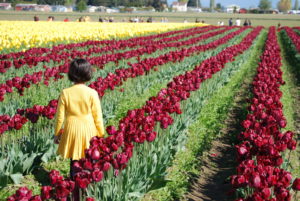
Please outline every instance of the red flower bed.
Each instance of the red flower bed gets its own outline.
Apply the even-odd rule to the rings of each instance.
[[[281,29],[284,29],[291,40],[295,46],[297,51],[298,51],[299,54],[300,52],[300,36],[295,32],[294,32],[292,28],[288,27],[284,27]]]
[[[129,64],[132,66],[130,68],[120,69],[115,70],[115,74],[109,73],[106,78],[98,78],[97,81],[91,83],[89,86],[94,89],[98,92],[100,97],[102,97],[107,89],[113,90],[117,86],[121,86],[128,78],[132,78],[143,75],[150,70],[156,66],[162,65],[171,62],[182,61],[185,57],[189,57],[193,54],[201,52],[206,50],[215,48],[225,43],[248,28],[242,28],[210,43],[204,45],[194,46],[187,49],[183,48],[177,51],[172,51],[163,55],[153,58],[145,59],[139,62],[134,64]],[[33,123],[37,122],[40,116],[45,117],[49,119],[53,119],[56,112],[57,100],[51,100],[47,106],[36,105],[31,108],[21,109],[17,109],[17,115],[20,115]],[[15,125],[12,127],[8,125],[14,117],[10,117],[7,115],[0,115],[0,135],[9,130],[16,129]],[[185,42],[178,42],[186,45],[188,41],[192,44],[197,40],[203,40],[221,33],[225,32],[225,30],[221,30],[209,33],[201,36],[197,39],[192,39]],[[64,65],[65,68],[64,71],[67,72],[68,67]],[[23,125],[23,120],[18,123]]]
[[[279,87],[285,83],[282,79],[280,47],[277,40],[275,27],[270,27],[264,51],[257,70],[257,74],[253,82],[253,96],[247,117],[242,124],[245,130],[237,136],[242,143],[236,145],[238,165],[237,170],[237,174],[231,177],[231,182],[234,189],[243,188],[250,188],[252,193],[248,194],[246,198],[239,198],[238,201],[252,201],[256,200],[283,201],[291,200],[291,196],[289,191],[289,187],[292,181],[292,174],[279,167],[284,162],[281,153],[287,149],[294,150],[296,147],[296,142],[293,138],[293,133],[290,131],[283,133],[279,129],[286,127],[286,120],[283,114],[282,105],[280,101],[282,94]],[[295,189],[297,189],[297,184],[295,184]]]
[[[217,27],[209,27],[194,30],[180,35],[168,38],[164,38],[158,41],[143,41],[143,47],[133,50],[126,51],[121,53],[117,53],[107,54],[101,56],[88,58],[89,55],[101,52],[103,51],[102,48],[97,49],[93,48],[86,51],[78,51],[74,50],[70,53],[71,52],[61,52],[59,53],[55,52],[43,57],[45,58],[33,56],[26,58],[29,60],[21,59],[12,61],[17,69],[26,64],[30,65],[37,65],[41,60],[42,62],[46,61],[54,60],[59,63],[63,62],[64,64],[60,65],[57,67],[52,67],[50,68],[44,65],[44,71],[39,71],[34,73],[30,75],[26,74],[22,77],[16,77],[8,80],[4,83],[0,85],[0,101],[3,101],[6,93],[12,93],[14,88],[16,88],[19,94],[22,96],[25,88],[29,88],[33,84],[39,84],[42,80],[44,84],[48,86],[48,81],[53,77],[55,81],[63,78],[65,73],[67,73],[70,61],[70,58],[74,58],[79,57],[81,58],[86,57],[92,65],[96,65],[100,68],[103,68],[104,65],[110,62],[115,62],[117,65],[119,60],[132,58],[133,57],[138,57],[144,54],[150,54],[162,49],[172,47],[179,47],[192,44],[204,39],[206,37],[198,37],[187,40],[183,42],[179,42],[167,43],[170,41],[177,41],[189,36],[193,36],[202,33],[215,29]],[[227,29],[221,30],[213,33],[219,34],[229,30],[228,27]],[[106,48],[110,48],[114,46],[103,47]],[[209,35],[210,38],[214,35]]]
[[[86,152],[86,157],[73,165],[77,172],[75,175],[75,185],[80,188],[86,188],[92,182],[99,182],[103,177],[103,172],[108,171],[112,166],[115,170],[115,175],[118,175],[119,171],[125,168],[132,155],[135,143],[142,143],[146,141],[152,142],[155,139],[157,134],[154,130],[155,123],[160,123],[161,128],[166,128],[173,123],[173,119],[170,115],[174,113],[181,114],[180,102],[189,98],[191,92],[199,89],[202,82],[212,77],[212,75],[223,69],[226,63],[232,62],[237,55],[241,54],[251,46],[254,40],[260,32],[263,27],[257,27],[243,39],[240,44],[228,47],[218,54],[204,61],[193,70],[181,75],[174,77],[172,82],[169,83],[167,88],[161,90],[156,97],[150,98],[142,108],[128,111],[127,116],[120,120],[118,129],[111,126],[107,127],[107,132],[111,135],[106,138],[100,138],[96,137],[92,138],[90,147]],[[57,171],[53,170],[50,174],[50,179],[52,186],[43,187],[40,197],[52,198],[59,200],[66,200],[67,193],[73,185],[73,181],[63,178]],[[12,196],[7,200],[14,200],[18,193]]]
[[[131,38],[132,39],[118,40],[89,41],[80,43],[74,43],[65,45],[63,44],[55,46],[51,48],[32,48],[24,52],[20,52],[5,54],[0,55],[0,73],[5,73],[8,68],[12,67],[12,64],[17,69],[27,65],[31,67],[35,66],[41,62],[47,62],[51,61],[60,62],[66,57],[61,57],[61,55],[65,55],[67,52],[70,57],[74,58],[80,55],[85,54],[90,55],[96,53],[100,53],[112,51],[121,50],[127,48],[132,48],[140,46],[143,46],[148,43],[160,38],[157,42],[164,42],[165,38],[174,35],[183,33],[187,33],[207,28],[207,27],[198,27],[184,30],[173,31],[161,34]],[[77,51],[78,48],[85,48],[90,47],[87,51]],[[9,61],[13,58],[13,62]],[[172,40],[172,37],[168,40]]]

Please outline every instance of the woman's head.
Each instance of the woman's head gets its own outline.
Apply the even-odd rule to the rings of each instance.
[[[93,70],[90,64],[84,59],[76,59],[71,62],[69,70],[68,75],[69,80],[75,83],[80,83],[90,81],[92,77],[93,71]]]

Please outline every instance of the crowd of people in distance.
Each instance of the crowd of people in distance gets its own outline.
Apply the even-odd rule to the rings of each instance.
[[[233,24],[233,20],[231,17],[228,22],[228,26],[233,26],[233,25],[237,26],[241,26],[241,22],[240,18],[238,18],[235,20],[235,24]],[[243,26],[251,26],[252,24],[250,19],[245,19],[244,24],[243,22]],[[218,25],[220,25],[219,23]],[[223,24],[224,26],[224,23]]]
[[[155,22],[153,18],[154,17],[148,17],[146,20],[144,17],[140,17],[136,16],[136,17],[123,18],[120,22],[140,23],[146,22],[149,23]],[[236,18],[234,23],[233,17],[228,20],[228,26],[252,26],[252,23],[250,19],[245,19],[243,25],[240,18]],[[103,23],[104,22],[108,22],[110,23],[115,22],[114,17],[102,17],[100,16],[98,21]],[[90,17],[88,16],[81,16],[75,21],[80,22],[88,22],[92,21]],[[160,21],[162,23],[168,23],[169,21],[167,17],[162,17]],[[195,21],[195,23],[205,23],[205,21],[198,18],[196,18]],[[219,26],[225,26],[224,21],[221,20],[217,22],[218,27]],[[47,21],[52,22],[50,21],[54,21],[54,16],[48,16]],[[36,14],[33,18],[34,21],[40,21],[40,19]],[[64,18],[63,22],[68,22],[70,21],[68,17]],[[184,18],[183,23],[188,23],[188,19]],[[278,27],[282,26],[280,25],[282,24],[278,23]]]
[[[48,16],[47,21],[52,22],[50,21],[54,21],[55,17],[53,16]],[[34,19],[35,22],[40,21],[39,17],[36,15],[35,14]],[[62,21],[67,22],[69,22],[69,18],[67,17]]]

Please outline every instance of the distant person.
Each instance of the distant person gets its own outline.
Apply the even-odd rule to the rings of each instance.
[[[229,20],[229,24],[228,22],[229,26],[233,26],[233,22],[231,17]]]
[[[196,17],[195,23],[200,23],[200,20],[197,18]]]
[[[240,26],[241,25],[241,21],[238,17],[236,20],[236,26]]]
[[[248,20],[248,25],[251,26],[252,26],[251,20],[249,18]]]
[[[68,17],[63,20],[65,22],[69,22],[69,21]]]
[[[224,22],[222,20],[220,23],[220,26],[224,26]]]
[[[147,19],[147,23],[152,23],[153,21],[152,17],[150,17]]]
[[[161,23],[167,23],[168,21],[168,19],[166,18],[161,18]]]
[[[49,16],[47,21],[52,22],[50,21],[54,21],[54,17],[53,16]]]
[[[246,26],[250,25],[248,23],[248,19],[245,20],[243,25]]]
[[[188,23],[187,19],[184,19],[183,23]]]
[[[108,21],[111,23],[114,22],[114,18],[112,17],[110,17]]]
[[[39,17],[35,15],[34,17],[34,21],[39,21]]]
[[[278,23],[278,28],[282,27],[281,26],[281,23]]]
[[[101,17],[99,17],[99,22],[103,22],[103,18]]]
[[[220,26],[221,22],[219,20],[217,23],[217,26]]]
[[[203,19],[202,21],[203,25],[205,22]]]

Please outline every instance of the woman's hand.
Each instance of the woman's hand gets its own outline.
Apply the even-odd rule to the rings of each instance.
[[[61,135],[57,136],[54,136],[54,142],[55,144],[59,144],[61,137]]]

